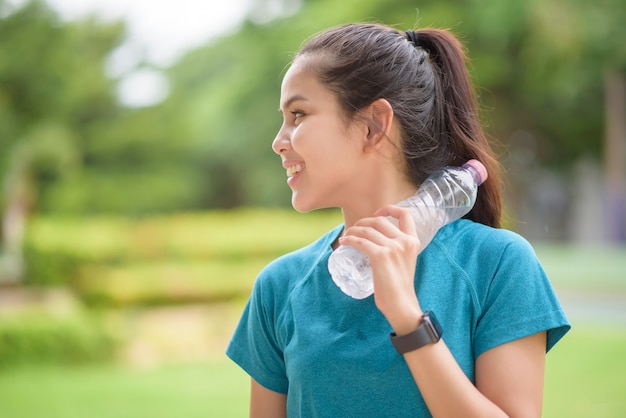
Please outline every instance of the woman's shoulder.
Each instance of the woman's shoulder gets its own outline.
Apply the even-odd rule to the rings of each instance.
[[[535,253],[531,245],[524,237],[517,233],[508,229],[492,227],[466,219],[461,219],[443,228],[436,237],[440,242],[446,243],[452,241],[463,244],[463,246],[470,248],[476,247],[498,253],[505,250],[525,252],[529,251]]]
[[[499,295],[505,299],[517,297],[521,294],[539,289],[547,289],[547,277],[531,244],[518,233],[505,229],[491,227],[463,219],[450,224],[448,228],[443,228],[433,241],[434,245],[430,251],[431,265],[436,268],[438,273],[444,272],[462,278],[471,290],[479,306],[486,306],[488,297]]]
[[[451,261],[456,265],[464,267],[472,266],[485,273],[496,268],[504,262],[510,262],[514,260],[519,263],[532,265],[539,263],[536,254],[530,243],[518,233],[507,229],[491,227],[465,219],[461,219],[441,229],[433,240],[433,251]]]

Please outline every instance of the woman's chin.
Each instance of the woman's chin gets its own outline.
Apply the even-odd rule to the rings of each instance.
[[[312,203],[314,202],[309,202],[305,201],[295,193],[292,196],[292,206],[297,212],[304,213],[312,211],[319,208],[319,206],[314,204]]]
[[[314,208],[310,208],[306,206],[298,205],[294,203],[292,203],[292,206],[297,212],[302,213],[306,213],[312,211],[310,210],[314,210]]]

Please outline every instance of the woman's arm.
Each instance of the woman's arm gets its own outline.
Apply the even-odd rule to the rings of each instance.
[[[286,395],[269,390],[261,385],[253,379],[251,379],[250,415],[250,418],[286,418]]]
[[[476,364],[476,385],[479,391],[513,417],[540,417],[542,412],[545,366],[546,350],[546,332],[541,332],[530,336],[504,344],[487,351],[478,357]]]
[[[542,332],[494,348],[481,355],[476,362],[476,386],[466,376],[443,340],[404,354],[405,360],[433,417],[541,417],[546,341],[546,333]],[[340,239],[340,244],[351,245],[367,254],[370,258],[374,279],[374,296],[377,307],[387,319],[396,334],[400,336],[414,331],[420,325],[422,313],[415,291],[413,280],[417,256],[422,248],[415,230],[415,224],[406,208],[388,206],[377,212],[375,217],[362,219],[346,231],[346,235]],[[387,220],[387,215],[397,219],[397,226]]]
[[[404,357],[433,417],[541,417],[543,394],[546,336],[545,331],[494,348],[481,355],[476,361],[476,386],[467,378],[443,341],[406,353]]]

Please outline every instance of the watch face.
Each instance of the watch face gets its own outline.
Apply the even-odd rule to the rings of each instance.
[[[434,313],[430,311],[424,312],[424,322],[426,323],[427,327],[426,327],[434,342],[438,342],[441,337],[442,333],[442,329]]]

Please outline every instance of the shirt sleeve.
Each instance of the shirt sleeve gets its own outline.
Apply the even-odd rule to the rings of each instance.
[[[496,346],[543,331],[547,331],[547,352],[569,331],[570,326],[547,276],[529,243],[519,235],[504,247],[498,265],[483,298],[481,315],[476,326],[474,342],[475,357]]]
[[[287,393],[288,384],[282,346],[276,331],[277,318],[281,312],[276,303],[276,296],[267,282],[269,278],[262,272],[255,282],[252,292],[225,353],[255,380],[264,387],[279,393]]]

